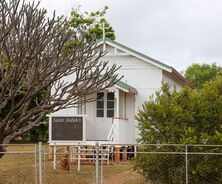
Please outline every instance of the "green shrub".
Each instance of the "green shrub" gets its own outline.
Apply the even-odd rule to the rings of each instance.
[[[141,143],[150,144],[150,143],[157,144],[222,144],[222,130],[221,126],[222,120],[222,78],[218,77],[213,81],[205,84],[202,89],[197,90],[193,90],[186,88],[179,92],[170,89],[168,85],[164,84],[161,91],[157,92],[155,98],[150,98],[149,101],[145,102],[136,117],[140,131],[141,138],[137,141]],[[185,174],[186,169],[185,154],[139,154],[135,161],[135,168],[141,170],[143,174],[147,179],[155,184],[181,184],[185,183],[186,173]],[[188,169],[189,183],[196,184],[215,184],[222,183],[222,159],[222,155],[188,155]],[[222,152],[222,149],[211,147],[189,147],[189,152],[204,152],[208,153],[217,152]],[[161,151],[168,152],[185,152],[185,147],[182,148],[166,146],[161,148]],[[157,152],[160,151],[160,147],[145,147],[143,151],[148,152],[153,151]]]

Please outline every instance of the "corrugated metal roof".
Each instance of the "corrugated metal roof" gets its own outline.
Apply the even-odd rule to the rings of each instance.
[[[121,81],[118,81],[114,86],[128,93],[137,94],[137,90],[133,87]]]

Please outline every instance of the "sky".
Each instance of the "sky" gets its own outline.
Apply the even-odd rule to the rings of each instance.
[[[184,71],[187,67],[193,63],[213,63],[215,62],[222,67],[222,0],[41,0],[41,6],[46,8],[50,15],[55,10],[57,15],[64,15],[69,17],[72,8],[81,5],[82,11],[91,11],[100,10],[106,5],[109,7],[106,18],[113,27],[116,33],[116,41],[131,48],[169,65],[175,67],[179,72]]]

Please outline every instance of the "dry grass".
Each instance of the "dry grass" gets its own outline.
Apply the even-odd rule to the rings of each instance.
[[[34,146],[29,146],[10,146],[7,148],[7,152],[0,160],[0,184],[30,184],[35,183],[36,173],[38,178],[38,167],[35,168],[35,156],[34,152],[30,153],[23,153],[21,152],[34,151]],[[53,162],[51,161],[45,160],[45,165],[43,159],[43,179],[46,184],[90,184],[95,183],[95,165],[81,165],[81,169],[78,173],[76,164],[71,164],[71,171],[66,171],[62,169],[59,163],[59,159],[58,158],[57,169],[53,171]],[[128,177],[125,173],[132,170],[130,161],[129,163],[108,165],[103,165],[103,181],[106,181],[106,178],[113,179],[114,183],[116,183],[115,180],[120,180],[117,178],[123,178],[122,183],[131,184],[144,183],[143,177],[137,174],[134,178]],[[18,153],[12,153],[16,151]]]
[[[24,151],[33,151],[33,147],[29,146],[26,147],[22,146],[9,146],[7,150],[7,152],[0,160],[0,174],[1,178],[0,180],[0,184],[28,184],[35,183],[35,157],[34,153],[21,153]],[[19,153],[14,153],[14,152],[18,152]]]

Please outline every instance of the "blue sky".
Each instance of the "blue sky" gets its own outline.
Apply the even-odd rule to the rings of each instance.
[[[123,44],[174,67],[180,71],[185,70],[187,66],[193,63],[210,63],[215,62],[222,67],[222,1],[220,0],[138,0],[56,0],[41,0],[41,6],[47,8],[50,15],[54,9],[57,15],[64,15],[69,16],[72,8],[81,4],[83,11],[99,10],[107,4],[109,7],[106,17],[116,31],[117,41]]]

